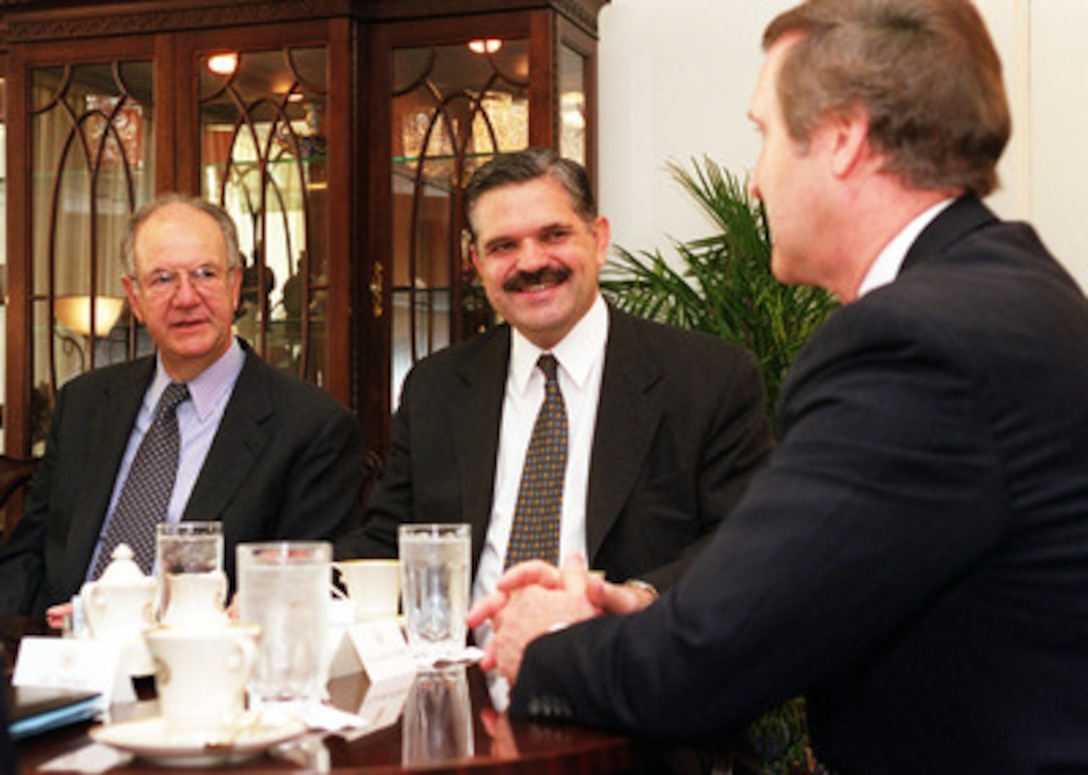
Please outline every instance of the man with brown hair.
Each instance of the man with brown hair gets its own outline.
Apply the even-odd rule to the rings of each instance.
[[[840,773],[1082,772],[1088,770],[1088,416],[1088,306],[1082,293],[1027,225],[1000,222],[978,199],[991,191],[1010,126],[999,61],[979,14],[969,0],[808,0],[772,21],[764,37],[765,58],[750,112],[764,143],[750,185],[766,206],[774,239],[772,267],[779,280],[829,288],[845,303],[810,340],[782,387],[782,443],[715,537],[672,591],[633,615],[594,616],[638,609],[638,601],[567,562],[560,571],[540,563],[518,565],[499,580],[499,593],[473,608],[471,623],[490,616],[497,627],[487,658],[514,682],[511,711],[516,716],[573,720],[672,743],[711,741],[797,693],[807,696],[813,742],[820,759]]]

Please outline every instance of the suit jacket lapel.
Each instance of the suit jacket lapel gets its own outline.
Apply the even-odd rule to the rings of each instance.
[[[586,532],[588,558],[591,563],[632,490],[650,448],[664,409],[658,396],[652,389],[663,377],[659,364],[648,359],[646,347],[641,346],[636,319],[610,308],[610,325],[590,467],[587,499]]]
[[[87,439],[93,439],[94,454],[89,454],[77,487],[76,505],[70,525],[66,550],[66,572],[74,575],[69,580],[71,588],[78,588],[82,581],[106,516],[119,468],[155,365],[155,358],[145,358],[132,363],[130,367],[113,372],[115,377],[101,386],[100,411],[86,420]]]
[[[506,325],[478,340],[480,347],[469,348],[457,370],[459,378],[449,404],[451,413],[450,424],[454,437],[452,445],[457,457],[455,462],[462,490],[462,518],[472,526],[473,564],[474,569],[481,553],[489,521],[492,502],[499,432],[507,375],[511,333]]]
[[[275,406],[262,370],[267,368],[251,351],[247,350],[245,363],[230,398],[214,440],[183,514],[183,520],[218,520],[255,463],[269,439],[269,419],[275,414]]]

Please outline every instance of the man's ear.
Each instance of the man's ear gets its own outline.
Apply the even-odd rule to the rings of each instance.
[[[871,150],[868,138],[870,125],[868,114],[861,110],[854,110],[845,113],[828,117],[826,130],[830,135],[830,146],[832,171],[837,177],[844,178],[858,170],[861,163],[870,157]]]
[[[241,265],[237,265],[228,268],[228,278],[232,289],[233,309],[237,311],[240,304],[240,295],[243,282],[244,270]]]
[[[141,300],[138,296],[133,279],[126,274],[122,276],[122,282],[125,294],[128,300],[130,310],[139,322],[144,322]]]
[[[598,266],[602,266],[606,263],[610,241],[610,223],[606,217],[598,215],[592,228],[593,235],[596,247],[596,257]]]

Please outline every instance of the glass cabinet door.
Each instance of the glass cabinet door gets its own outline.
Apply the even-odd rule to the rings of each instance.
[[[529,142],[529,45],[526,39],[503,40],[489,37],[448,45],[398,48],[393,51],[391,131],[392,149],[392,377],[393,405],[407,370],[421,357],[491,326],[494,319],[471,264],[463,226],[462,193],[473,172],[494,154],[526,148]]]
[[[141,338],[125,308],[122,282],[121,243],[130,213],[151,196],[153,188],[153,105],[150,61],[115,61],[36,67],[29,70],[31,232],[29,305],[31,322],[30,355],[33,384],[31,404],[31,441],[37,452],[44,437],[55,390],[74,375],[97,366],[126,359],[150,346]]]
[[[238,225],[244,275],[241,302],[235,322],[236,332],[248,341],[268,363],[317,384],[325,385],[328,367],[328,326],[329,256],[324,236],[328,229],[327,201],[328,171],[325,130],[327,51],[322,45],[261,51],[233,52],[198,56],[202,196],[225,206]]]

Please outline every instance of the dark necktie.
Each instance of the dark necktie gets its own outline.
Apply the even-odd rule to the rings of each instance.
[[[527,452],[520,484],[512,529],[505,560],[505,567],[533,558],[543,559],[554,564],[558,563],[561,507],[567,456],[567,418],[564,400],[557,381],[557,362],[553,355],[545,354],[540,357],[537,364],[546,377],[545,397],[535,422]]]
[[[146,575],[151,572],[155,554],[155,525],[165,520],[178,469],[180,443],[176,413],[177,406],[190,397],[187,384],[173,382],[168,385],[159,401],[153,421],[139,447],[124,483],[111,519],[103,538],[92,578],[97,579],[111,559],[111,555],[118,544],[125,543],[132,547],[137,564]]]

